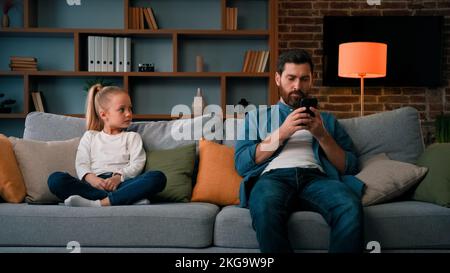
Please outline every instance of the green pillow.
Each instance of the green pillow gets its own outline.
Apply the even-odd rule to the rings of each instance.
[[[153,202],[189,202],[192,194],[192,178],[196,153],[196,145],[195,143],[167,150],[158,150],[147,152],[147,159],[145,169],[145,171],[149,171],[158,170],[163,172],[167,178],[166,188],[160,193],[154,196],[151,200]]]
[[[446,207],[450,207],[450,170],[449,166],[450,158],[450,143],[437,143],[429,146],[418,160],[417,165],[426,167],[428,168],[428,172],[426,176],[416,189],[414,193],[413,199],[423,201],[435,203]]]

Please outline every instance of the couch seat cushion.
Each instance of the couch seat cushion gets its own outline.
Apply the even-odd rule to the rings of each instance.
[[[450,234],[448,230],[450,223],[450,209],[429,203],[413,201],[404,201],[365,207],[365,242],[378,241],[381,245],[381,250],[386,249],[450,249]],[[233,206],[227,206],[217,215],[214,233],[214,245],[221,247],[250,248],[259,248],[255,233],[252,227],[249,210]],[[289,237],[295,250],[311,250],[328,249],[329,227],[321,215],[317,213],[308,211],[302,211],[293,213],[288,222]]]
[[[212,245],[214,219],[219,210],[216,205],[204,203],[179,203],[91,208],[68,207],[60,205],[34,205],[1,203],[0,208],[1,227],[0,232],[0,246],[66,246],[69,241],[78,241],[81,246],[92,247],[181,247],[202,248]]]

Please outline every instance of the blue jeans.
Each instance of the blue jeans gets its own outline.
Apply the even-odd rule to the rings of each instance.
[[[120,183],[116,190],[111,192],[98,189],[92,186],[84,180],[80,180],[64,172],[56,172],[51,174],[48,179],[48,184],[50,191],[60,199],[64,200],[72,195],[79,195],[90,200],[100,200],[109,197],[110,205],[130,205],[144,198],[149,198],[157,193],[161,192],[166,187],[166,176],[161,171],[149,171],[134,178],[125,180],[124,182]],[[99,175],[98,176],[104,179],[111,177],[113,173],[108,173]]]
[[[256,232],[261,252],[265,253],[280,252],[294,252],[289,242],[287,224],[290,214],[298,209],[315,211],[321,214],[331,228],[329,244],[329,252],[363,252],[363,213],[361,201],[344,183],[336,180],[331,180],[324,174],[317,169],[293,168],[283,168],[269,171],[260,176],[250,193],[249,204],[253,227]]]

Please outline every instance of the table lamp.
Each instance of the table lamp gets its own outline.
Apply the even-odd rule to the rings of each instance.
[[[341,77],[352,78],[360,78],[361,88],[361,95],[360,99],[361,107],[360,115],[364,116],[364,78],[371,78],[386,77],[387,49],[387,45],[383,43],[367,42],[351,42],[349,43],[344,43],[339,45],[338,75]]]

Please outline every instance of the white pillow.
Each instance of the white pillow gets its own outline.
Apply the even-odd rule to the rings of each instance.
[[[385,153],[374,156],[363,162],[362,165],[361,172],[355,176],[366,184],[366,189],[362,199],[363,206],[373,205],[385,202],[399,196],[417,183],[420,182],[428,170],[426,167],[421,167],[408,163],[392,160],[389,159]]]
[[[57,171],[66,172],[76,177],[75,164],[76,153],[80,139],[80,137],[64,141],[52,141],[46,142],[22,139],[10,137],[17,160],[18,164],[23,176],[27,193],[25,200],[28,203],[56,203],[60,201],[57,197],[50,192],[47,181],[50,174]]]

